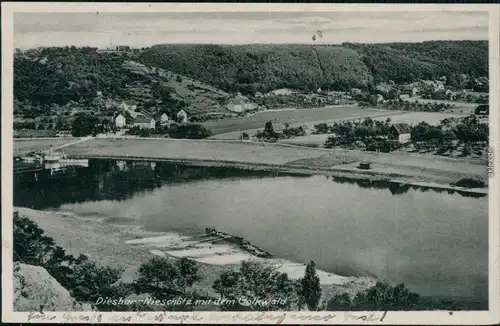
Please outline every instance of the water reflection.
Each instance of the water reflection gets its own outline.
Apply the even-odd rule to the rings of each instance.
[[[165,183],[185,183],[213,179],[236,178],[261,178],[282,176],[284,173],[260,171],[252,171],[235,168],[219,167],[207,167],[180,165],[163,162],[113,160],[102,160],[95,159],[69,162],[61,162],[47,163],[43,165],[20,163],[14,163],[14,205],[42,209],[53,207],[58,207],[62,204],[81,202],[92,200],[123,200],[129,198],[135,194],[155,189]],[[452,190],[428,188],[384,180],[360,180],[341,177],[331,177],[333,182],[343,184],[354,184],[361,188],[387,189],[394,195],[406,194],[410,189],[419,190],[423,192],[432,191],[440,193],[459,194],[463,196],[478,198],[486,195]]]
[[[58,207],[62,204],[101,200],[123,200],[141,192],[150,191],[166,183],[185,183],[204,180],[228,178],[259,178],[270,177],[268,172],[251,171],[233,168],[184,166],[162,162],[111,160],[99,160],[93,159],[85,163],[77,164],[48,163],[42,166],[38,165],[15,164],[14,175],[14,205],[42,209]],[[274,172],[275,176],[281,175]]]

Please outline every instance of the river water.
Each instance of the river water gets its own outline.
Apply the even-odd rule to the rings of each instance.
[[[189,167],[157,162],[132,162],[104,160],[91,160],[87,167],[71,167],[35,170],[17,168],[14,179],[14,205],[39,209],[71,212],[86,217],[107,218],[110,223],[137,224],[150,231],[173,231],[188,234],[202,233],[207,226],[240,236],[278,257],[300,262],[315,260],[319,269],[343,275],[374,276],[395,283],[403,282],[411,289],[423,295],[468,298],[476,300],[487,300],[488,252],[488,197],[468,196],[448,191],[438,191],[378,182],[358,181],[320,176],[296,176],[223,168]]]

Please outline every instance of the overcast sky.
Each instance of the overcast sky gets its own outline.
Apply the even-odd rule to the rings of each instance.
[[[412,42],[430,40],[488,40],[488,12],[445,12],[441,11],[427,12],[406,11],[402,12],[336,12],[218,12],[130,13],[14,13],[14,46],[20,48],[43,46],[87,45],[101,47],[121,45],[144,46],[166,43],[209,43],[232,44],[271,43],[313,43],[312,37],[318,29],[323,31],[323,38],[317,38],[315,42],[327,43],[358,42],[374,43],[379,42]]]

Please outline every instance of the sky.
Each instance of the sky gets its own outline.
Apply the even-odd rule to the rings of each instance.
[[[70,13],[14,13],[14,47],[23,49],[40,46],[86,46],[107,47],[121,45],[139,47],[170,43],[212,43],[216,44],[291,43],[321,43],[336,44],[344,42],[374,43],[387,42],[417,42],[429,40],[488,40],[488,13],[484,11],[413,11],[389,12],[373,11],[355,12],[351,11],[309,12],[239,12],[142,12],[119,13],[102,12]],[[317,36],[315,42],[311,39],[319,30],[323,31],[322,38]]]

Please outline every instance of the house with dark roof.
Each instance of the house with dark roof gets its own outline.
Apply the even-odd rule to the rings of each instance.
[[[134,128],[136,126],[142,129],[154,129],[156,125],[156,123],[155,119],[151,117],[141,116],[137,116],[134,120],[133,124]]]
[[[489,113],[489,105],[487,104],[481,104],[483,105],[479,105],[475,110],[475,115],[488,115]]]
[[[397,140],[398,142],[403,144],[406,143],[410,142],[411,138],[411,130],[410,126],[406,123],[396,123],[398,124],[393,124],[390,129],[390,134],[389,139],[393,140]]]
[[[265,125],[264,131],[270,133],[274,132],[277,133],[282,133],[286,128],[286,126],[281,123],[278,122],[268,121]]]

